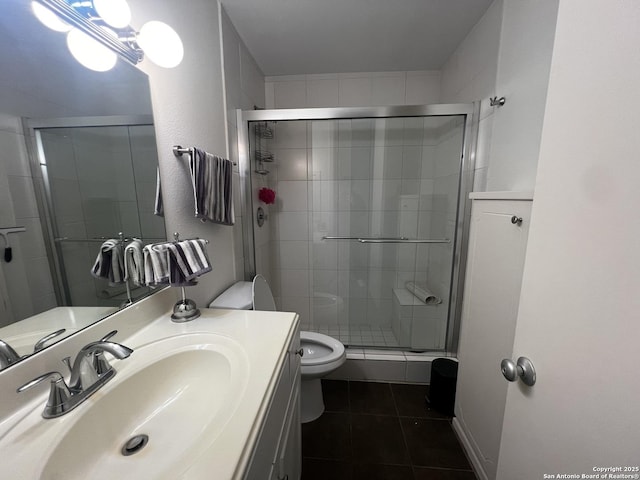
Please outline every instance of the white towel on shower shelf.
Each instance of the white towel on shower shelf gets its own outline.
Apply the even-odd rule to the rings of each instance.
[[[433,294],[429,289],[426,284],[422,283],[412,282],[406,282],[405,285],[406,289],[423,302],[428,305],[434,305],[439,304],[442,302],[441,298]]]
[[[132,281],[135,286],[145,285],[145,270],[144,266],[143,245],[139,239],[134,238],[125,248],[124,252],[125,262],[124,260],[125,270],[125,280]]]

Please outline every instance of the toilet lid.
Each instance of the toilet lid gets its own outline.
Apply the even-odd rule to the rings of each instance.
[[[302,366],[320,365],[336,361],[345,355],[344,345],[338,340],[327,335],[314,332],[305,331],[301,331],[300,336],[301,346],[304,352],[301,360]]]
[[[253,309],[263,311],[276,311],[275,301],[269,285],[266,280],[262,275],[259,274],[254,277],[253,282],[252,289]]]

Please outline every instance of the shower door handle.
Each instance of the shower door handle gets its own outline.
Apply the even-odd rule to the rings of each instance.
[[[508,381],[513,382],[520,378],[525,385],[532,386],[536,383],[536,372],[532,362],[527,357],[519,357],[516,364],[510,359],[503,359],[501,362],[501,371],[503,375]]]

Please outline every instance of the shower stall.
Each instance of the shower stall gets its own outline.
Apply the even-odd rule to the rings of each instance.
[[[238,111],[240,172],[244,203],[245,275],[263,274],[271,285],[279,310],[298,312],[303,329],[331,335],[350,347],[456,353],[469,202],[467,197],[472,188],[477,115],[474,104],[419,106]],[[276,202],[265,205],[259,193],[264,187],[276,191]],[[433,295],[428,299],[412,293],[416,286]]]

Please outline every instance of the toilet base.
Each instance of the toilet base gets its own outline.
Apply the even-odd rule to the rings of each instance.
[[[321,384],[321,380],[318,378],[304,380],[302,377],[301,386],[301,423],[307,423],[317,419],[322,415],[325,409]]]

